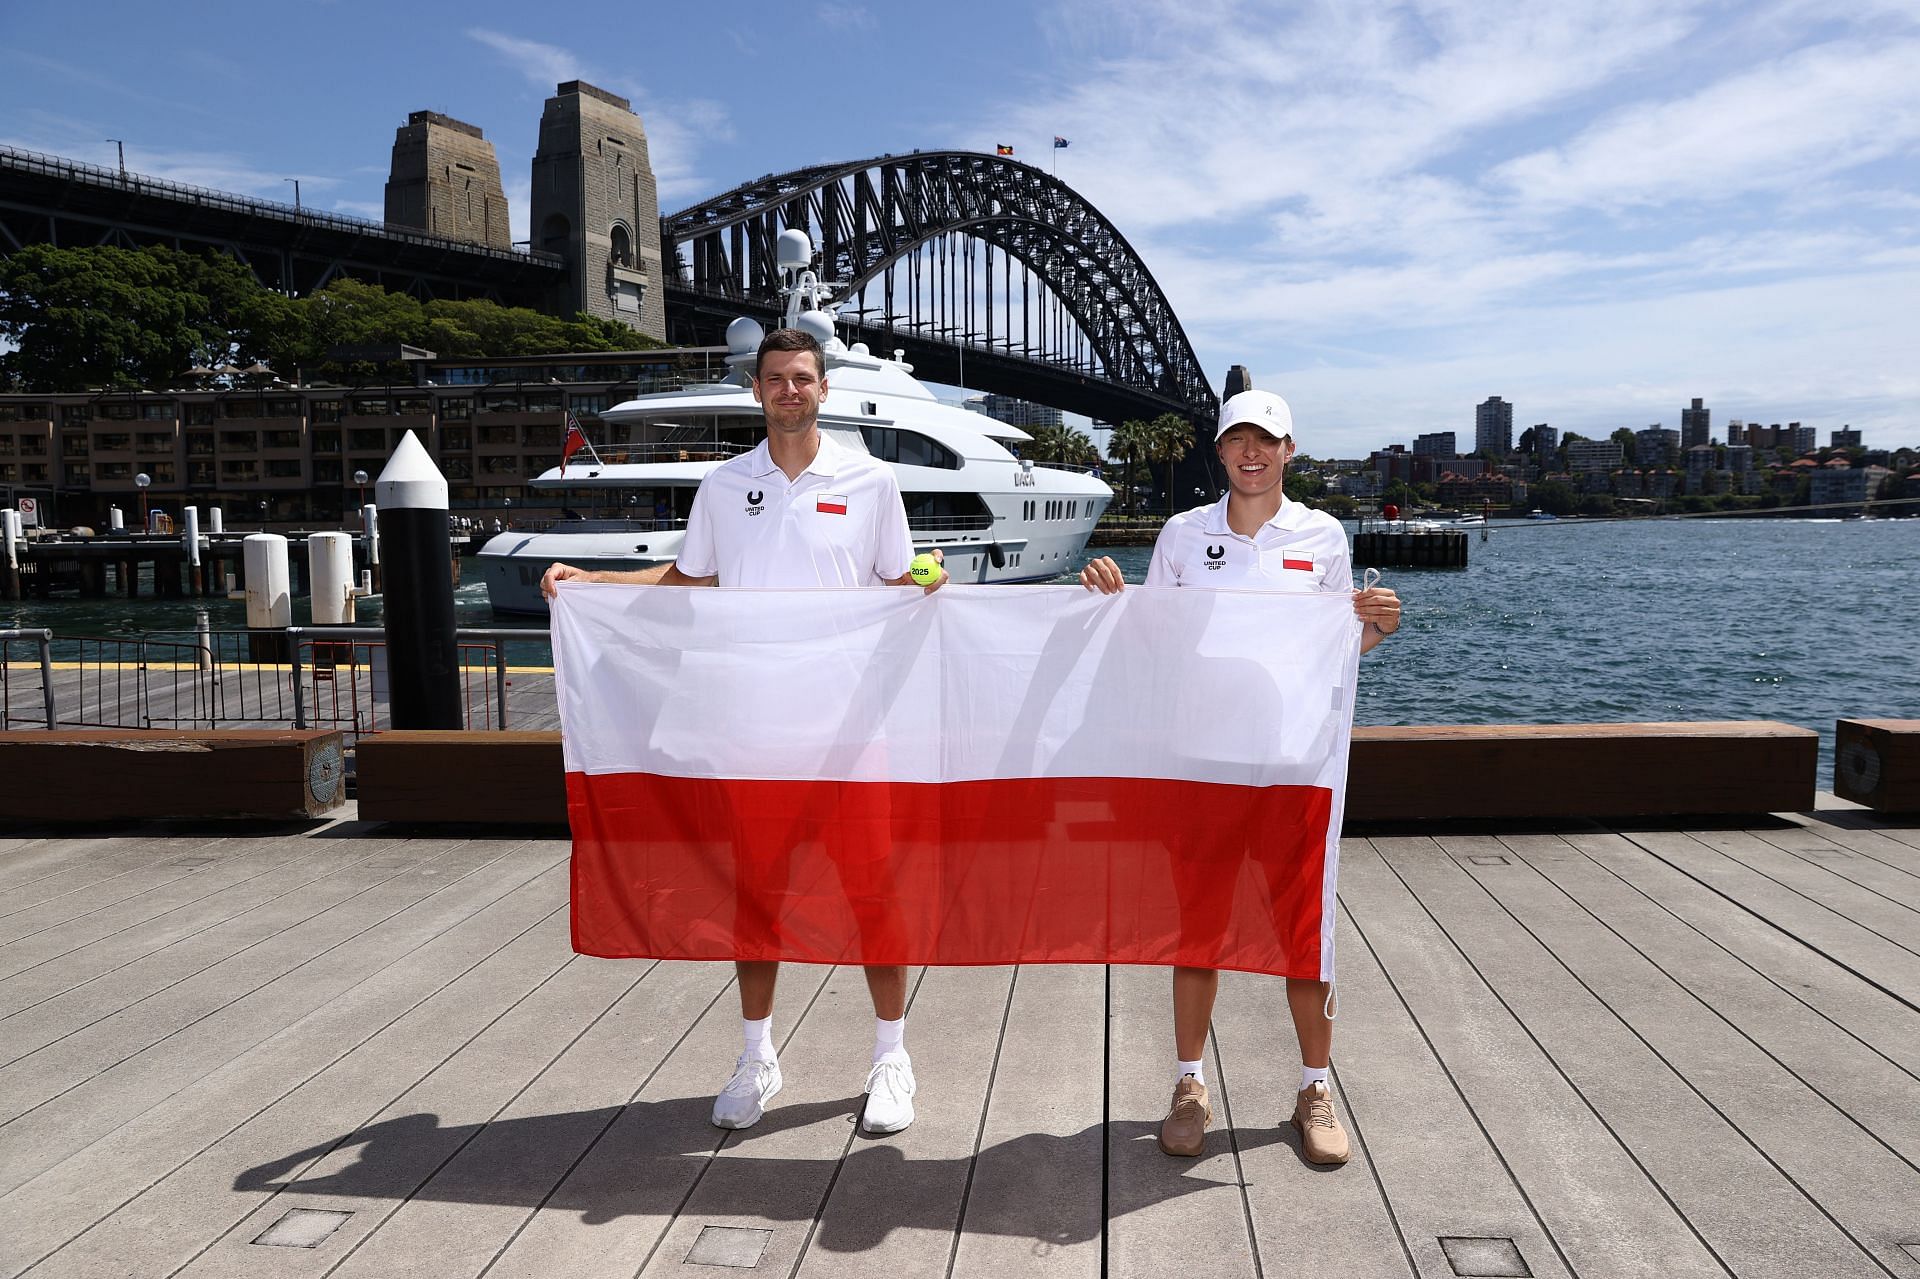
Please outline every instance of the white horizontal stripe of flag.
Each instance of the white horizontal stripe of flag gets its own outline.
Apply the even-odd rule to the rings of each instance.
[[[1110,598],[1064,587],[948,586],[930,597],[909,589],[759,591],[563,583],[553,611],[553,639],[568,771],[741,779],[937,782],[1028,777],[1148,777],[1247,785],[1321,785],[1342,792],[1360,631],[1348,595],[1133,588]]]

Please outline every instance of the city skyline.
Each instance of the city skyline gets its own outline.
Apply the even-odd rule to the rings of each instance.
[[[611,4],[587,3],[562,28],[497,0],[477,0],[451,25],[438,15],[344,1],[237,22],[179,23],[168,13],[128,6],[75,42],[69,8],[28,1],[0,15],[0,142],[136,170],[291,204],[295,178],[308,206],[380,217],[392,134],[413,110],[434,109],[482,127],[498,149],[516,238],[525,238],[538,102],[576,76],[631,97],[648,130],[664,208],[677,208],[766,172],[918,148],[1015,146],[1016,159],[1048,165],[1120,227],[1167,292],[1215,384],[1235,362],[1292,402],[1303,448],[1323,454],[1360,452],[1386,421],[1407,423],[1407,435],[1460,428],[1457,410],[1498,386],[1522,417],[1590,435],[1672,417],[1695,394],[1727,416],[1857,427],[1868,447],[1898,447],[1920,426],[1920,266],[1919,89],[1920,19],[1906,5],[1872,4],[1833,16],[1784,0],[1732,4],[1390,5],[1307,8],[1215,0],[1198,7],[1139,0],[1102,8],[983,0],[967,17],[996,40],[954,41],[951,13],[832,3],[798,7],[779,28],[756,11],[654,21],[630,43],[631,17]],[[824,70],[801,129],[787,66],[795,30]],[[886,114],[836,109],[844,82],[889,101]]]

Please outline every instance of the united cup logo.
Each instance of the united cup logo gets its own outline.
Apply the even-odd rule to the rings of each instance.
[[[1206,552],[1207,562],[1205,567],[1210,570],[1220,570],[1223,566],[1225,551],[1224,545],[1208,545]]]
[[[747,492],[745,513],[749,516],[756,516],[764,511],[762,503],[764,495],[763,491],[757,490]]]

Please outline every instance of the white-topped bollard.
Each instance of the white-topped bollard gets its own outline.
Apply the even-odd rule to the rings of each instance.
[[[198,507],[189,505],[183,508],[183,522],[182,543],[189,569],[189,593],[196,597],[204,593],[205,586],[201,556]]]
[[[285,631],[292,623],[288,540],[283,534],[251,534],[243,540],[244,578],[250,655],[255,662],[285,661],[290,659]]]
[[[312,620],[315,626],[341,626],[354,624],[356,617],[356,599],[359,593],[354,584],[352,536],[344,532],[313,533],[307,538]]]
[[[4,540],[4,576],[5,597],[11,601],[21,598],[19,563],[21,521],[18,511],[10,508],[0,512],[0,535]]]
[[[213,535],[221,535],[224,531],[222,509],[216,506],[208,509],[208,532]]]
[[[125,531],[125,512],[120,508],[116,506],[108,508],[108,521],[109,531],[118,533]]]
[[[376,495],[386,533],[383,620],[391,679],[391,726],[396,729],[431,730],[464,728],[450,563],[449,492],[447,483],[412,430],[408,430],[376,482]],[[371,521],[368,526],[370,552],[379,546],[379,533]]]
[[[365,553],[365,562],[371,575],[374,590],[379,590],[382,575],[380,569],[379,522],[378,506],[372,502],[363,506],[361,513]]]

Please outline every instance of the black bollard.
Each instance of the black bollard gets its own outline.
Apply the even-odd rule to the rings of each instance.
[[[412,431],[407,431],[375,484],[380,513],[380,560],[384,571],[383,618],[390,672],[391,727],[411,730],[461,729],[464,725],[455,633],[453,591],[447,567],[450,550],[448,485]]]

